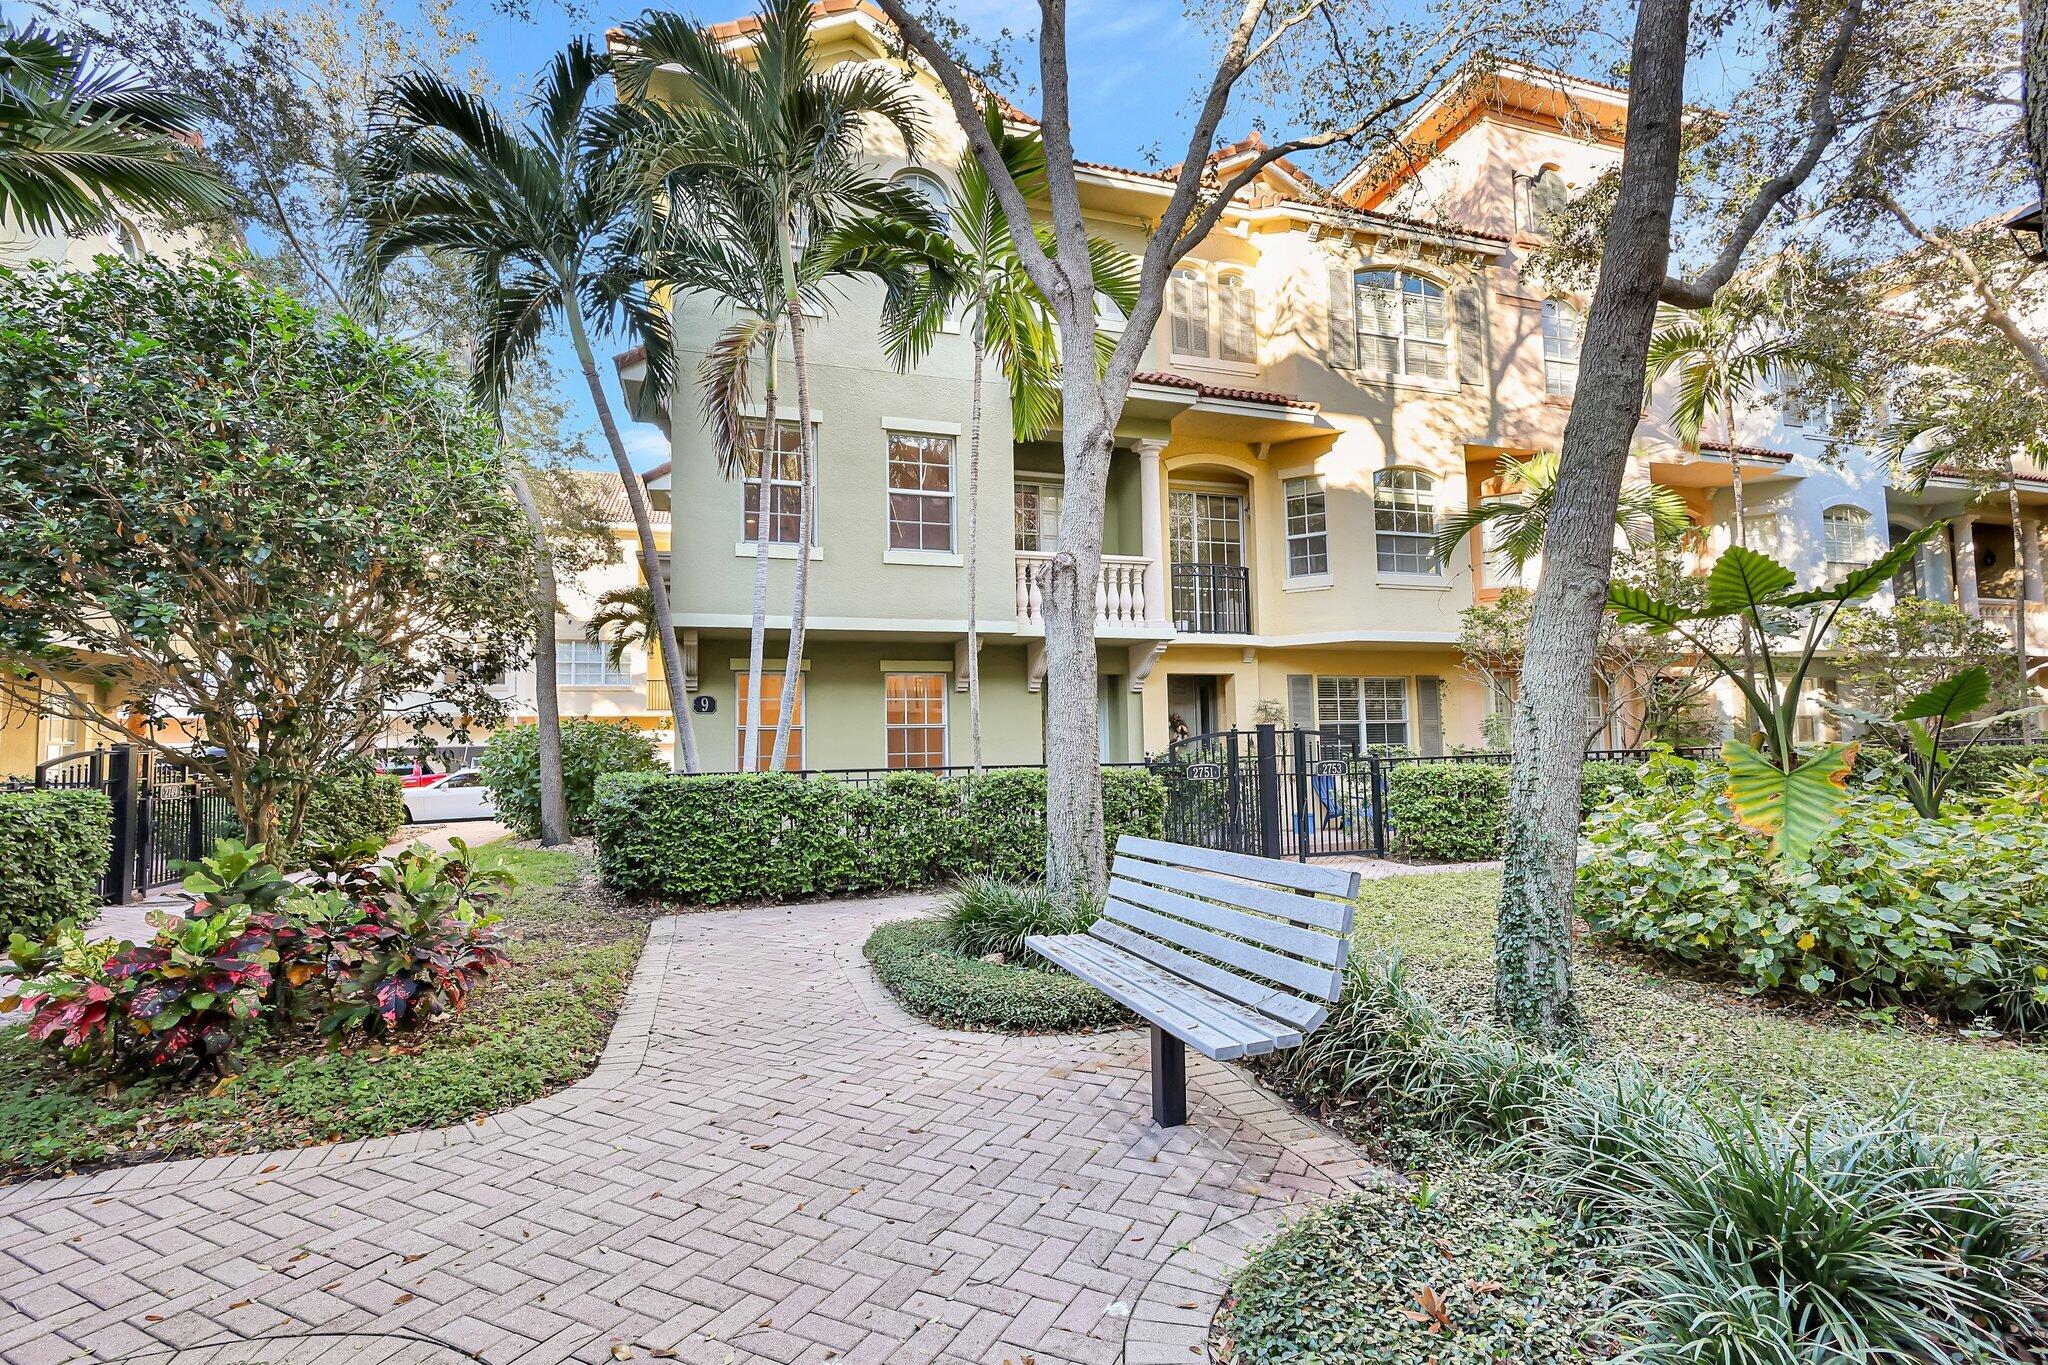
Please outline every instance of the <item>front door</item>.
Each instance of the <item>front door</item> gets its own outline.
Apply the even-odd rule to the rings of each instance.
[[[1215,733],[1224,728],[1221,722],[1219,680],[1211,675],[1173,675],[1168,678],[1169,739],[1174,740],[1197,735]]]

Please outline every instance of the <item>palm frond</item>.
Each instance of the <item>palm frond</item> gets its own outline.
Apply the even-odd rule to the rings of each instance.
[[[748,437],[745,414],[755,350],[776,346],[780,330],[775,318],[755,317],[731,325],[720,332],[698,365],[697,377],[703,395],[706,423],[712,433],[714,453],[722,476],[729,478],[744,468]]]

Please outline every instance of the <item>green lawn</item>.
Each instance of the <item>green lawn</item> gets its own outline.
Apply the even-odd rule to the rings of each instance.
[[[1588,939],[1577,956],[1578,981],[1595,1051],[1610,1054],[1624,1050],[1666,1076],[1690,1078],[1788,1110],[1821,1098],[1877,1111],[1910,1093],[1926,1122],[1995,1140],[2038,1173],[2048,1171],[2048,1047],[1974,1035],[1906,1011],[1886,1018],[1745,995],[1738,987],[1704,983],[1638,955],[1604,948]],[[1366,883],[1356,930],[1358,952],[1396,948],[1415,965],[1418,983],[1446,1013],[1479,1017],[1491,1010],[1493,913],[1500,881],[1496,873],[1482,872],[1401,877]]]
[[[147,1082],[122,1089],[72,1070],[13,1027],[0,1028],[0,1179],[10,1181],[147,1160],[283,1148],[450,1125],[517,1105],[581,1077],[596,1064],[640,952],[649,915],[604,904],[574,854],[510,849],[506,861],[520,882],[502,905],[512,964],[473,996],[468,1010],[385,1047],[328,1053],[309,1032],[279,1037],[247,1058],[247,1069],[230,1081]]]

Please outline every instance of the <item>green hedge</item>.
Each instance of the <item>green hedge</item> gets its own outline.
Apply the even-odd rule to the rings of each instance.
[[[571,832],[582,833],[589,830],[598,779],[610,772],[658,772],[662,768],[651,736],[627,722],[572,718],[561,724],[562,760],[565,800]],[[483,782],[492,794],[497,818],[525,839],[540,835],[539,754],[538,726],[524,723],[493,734],[477,763]]]
[[[627,894],[706,904],[921,888],[975,873],[1021,881],[1041,874],[1044,854],[1045,775],[1040,769],[993,770],[978,778],[898,772],[869,787],[784,774],[712,775],[609,774],[599,779],[593,823],[600,871],[607,886]],[[1106,835],[1110,844],[1125,833],[1157,837],[1162,829],[1165,790],[1154,776],[1140,769],[1109,769],[1102,774]]]
[[[1951,784],[1951,790],[1958,792],[1987,790],[1997,785],[2012,768],[2024,766],[2037,759],[2048,759],[2048,744],[1980,744],[1959,757],[1956,775]]]
[[[1129,1024],[1131,1018],[1110,999],[1069,973],[986,961],[959,951],[949,940],[947,924],[940,920],[914,920],[883,924],[872,933],[863,949],[881,981],[907,1009],[921,1017],[946,1026],[1029,1033],[1081,1031]]]
[[[1500,857],[1507,805],[1509,769],[1505,764],[1481,761],[1396,763],[1387,776],[1387,809],[1391,849],[1400,856],[1433,861],[1473,861]],[[1641,763],[1598,759],[1585,765],[1582,787],[1582,815],[1600,807],[1615,793],[1633,794],[1641,790]]]
[[[83,790],[40,790],[0,793],[0,946],[16,931],[41,942],[61,920],[91,918],[99,905],[98,886],[111,854],[112,806],[103,792]]]
[[[373,838],[387,843],[408,820],[402,780],[395,775],[377,774],[366,770],[323,775],[316,779],[305,813],[300,848],[306,849]]]

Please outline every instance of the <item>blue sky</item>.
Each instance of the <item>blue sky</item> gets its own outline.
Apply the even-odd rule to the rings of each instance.
[[[1208,41],[1188,18],[1180,0],[1075,0],[1070,16],[1076,145],[1082,158],[1129,165],[1178,161],[1191,99],[1187,86],[1207,54]],[[599,8],[589,17],[570,18],[541,0],[531,22],[501,14],[475,14],[479,53],[492,78],[508,99],[523,97],[532,74],[573,34],[601,35],[604,29],[639,14],[640,8]],[[948,6],[977,32],[994,33],[1006,26],[1018,34],[1034,33],[1038,10],[1033,0],[967,0]],[[592,464],[610,466],[588,396],[566,342],[557,337],[554,352],[565,382],[563,395],[588,433]],[[634,462],[642,469],[669,457],[666,442],[651,425],[625,423],[616,409]],[[730,6],[686,5],[676,7],[707,23],[735,17],[751,9],[750,0],[734,0]],[[1036,91],[1010,91],[1025,108],[1037,109]],[[1225,130],[1234,138],[1250,121],[1231,119]]]

